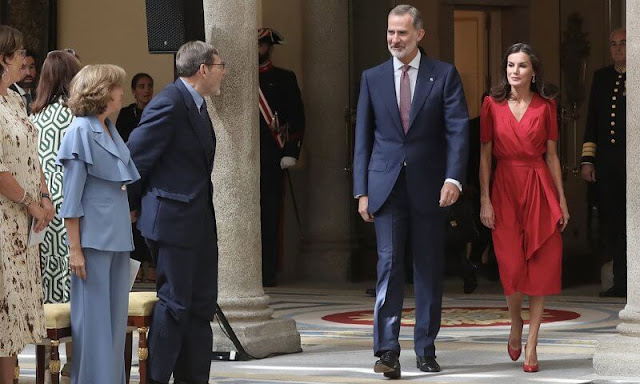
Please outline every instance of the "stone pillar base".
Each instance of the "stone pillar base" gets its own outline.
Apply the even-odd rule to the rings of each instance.
[[[284,354],[302,352],[301,345],[300,335],[297,330],[295,321],[292,319],[269,319],[264,321],[247,323],[235,322],[231,326],[247,353],[256,358],[264,358],[274,354]],[[213,351],[227,351],[236,350],[232,342],[224,333],[215,320],[212,324],[214,338],[213,345]]]
[[[640,377],[640,341],[640,337],[617,335],[609,338],[599,340],[593,359],[593,365],[597,375],[608,376]]]
[[[304,255],[304,274],[307,280],[315,281],[342,282],[350,282],[352,248],[354,248],[350,242],[314,242],[304,244],[302,252]]]

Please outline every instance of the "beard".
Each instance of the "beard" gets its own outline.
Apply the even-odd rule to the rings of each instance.
[[[412,42],[405,45],[406,46],[402,49],[398,50],[399,49],[393,49],[392,45],[388,45],[388,49],[392,56],[397,58],[398,59],[402,59],[406,57],[412,52],[414,51],[417,46],[417,42]]]
[[[31,89],[35,87],[35,82],[33,77],[29,75],[28,75],[17,84],[22,88],[27,89]]]

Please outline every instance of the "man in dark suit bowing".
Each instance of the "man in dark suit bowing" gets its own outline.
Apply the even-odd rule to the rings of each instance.
[[[142,179],[129,190],[131,210],[138,213],[138,227],[157,263],[156,287],[159,300],[155,307],[149,337],[148,375],[151,383],[168,383],[172,373],[176,383],[187,384],[208,383],[212,348],[212,332],[209,324],[213,318],[217,294],[218,249],[211,177],[216,141],[205,97],[219,95],[221,83],[225,73],[225,66],[214,46],[201,41],[191,41],[180,47],[176,57],[176,67],[179,78],[158,94],[145,108],[138,126],[132,133],[127,143]]]
[[[435,359],[435,339],[440,327],[444,265],[445,216],[443,210],[458,199],[462,189],[460,181],[464,180],[468,154],[468,113],[460,77],[452,65],[430,59],[420,53],[417,44],[424,36],[423,22],[419,11],[410,5],[398,5],[388,15],[387,43],[393,59],[363,72],[357,112],[354,165],[354,194],[359,200],[359,212],[364,220],[375,224],[378,253],[376,300],[374,314],[374,353],[379,358],[373,370],[390,378],[400,378],[398,339],[402,312],[404,286],[403,261],[406,250],[413,253],[415,297],[415,321],[414,345],[418,369],[427,372],[437,372],[441,370]]]

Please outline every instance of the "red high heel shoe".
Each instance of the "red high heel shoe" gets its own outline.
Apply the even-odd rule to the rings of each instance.
[[[538,363],[537,363],[533,365],[528,365],[525,363],[523,363],[523,371],[529,373],[533,373],[538,372],[539,368],[539,367]],[[525,344],[525,354],[526,352],[526,348],[527,346]]]
[[[509,355],[512,361],[517,361],[521,355],[522,349],[523,348],[516,349],[512,348],[508,342],[507,347],[508,355]]]
[[[508,354],[512,361],[517,361],[521,355],[522,351],[522,347],[521,347],[517,349],[512,348],[509,343],[510,337],[509,337],[507,345],[507,348]],[[524,324],[523,324],[521,328],[521,335],[522,333],[522,328]]]

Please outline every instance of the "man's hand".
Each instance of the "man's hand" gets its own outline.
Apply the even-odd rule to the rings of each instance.
[[[296,158],[288,156],[284,156],[283,158],[282,156],[280,163],[281,169],[287,169],[296,165],[297,161]]]
[[[455,203],[458,199],[460,195],[460,191],[455,184],[449,182],[445,182],[442,188],[439,203],[440,207],[446,207],[450,206]]]
[[[581,175],[584,180],[588,182],[596,182],[596,173],[595,166],[592,164],[583,164],[581,167]]]
[[[362,218],[365,222],[372,222],[374,221],[374,217],[369,213],[368,208],[368,196],[364,195],[366,196],[360,196],[359,199],[359,204],[358,211]]]
[[[136,223],[138,218],[138,212],[136,211],[130,211],[130,217],[131,223]]]

